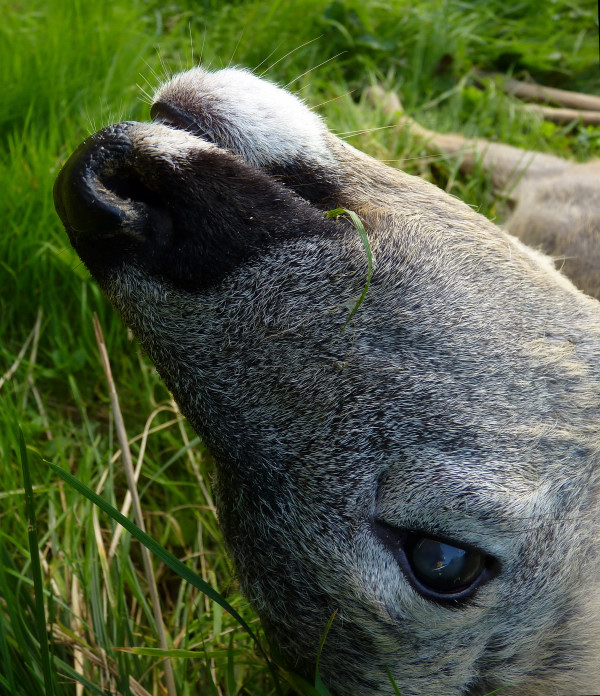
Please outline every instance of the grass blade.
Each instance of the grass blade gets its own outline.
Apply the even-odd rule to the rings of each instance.
[[[368,265],[366,282],[363,291],[351,311],[342,329],[342,332],[354,316],[365,298],[369,288],[371,280],[373,267],[373,258],[369,240],[362,222],[356,212],[343,208],[338,208],[326,212],[326,216],[329,218],[337,217],[341,215],[347,215],[357,231],[365,249]]]
[[[262,654],[273,677],[277,694],[282,696],[280,684],[273,665],[257,636],[239,613],[213,588],[166,549],[93,491],[86,486],[75,477],[52,463],[48,463],[51,469],[69,485],[97,506],[124,528],[178,575],[202,592],[226,610],[244,629],[251,637]]]
[[[42,577],[37,531],[35,504],[31,481],[27,451],[23,434],[20,428],[18,428],[19,450],[24,486],[26,515],[28,522],[28,535],[35,600],[35,622],[39,640],[41,665],[46,696],[51,696],[55,694],[47,630]]]
[[[395,695],[398,696],[402,696],[402,695],[399,689],[396,684],[390,669],[388,665],[386,665],[386,672],[390,682],[394,690]]]
[[[319,696],[331,696],[330,692],[322,680],[319,670],[319,663],[321,655],[328,633],[339,610],[336,609],[329,619],[320,642],[315,668],[315,687]]]
[[[17,693],[15,678],[12,667],[6,636],[7,627],[5,625],[5,620],[2,612],[0,612],[0,655],[3,671],[5,670],[6,674],[2,676],[2,685],[10,691],[10,693]],[[0,578],[0,596],[8,597],[8,593],[3,592],[3,578]]]

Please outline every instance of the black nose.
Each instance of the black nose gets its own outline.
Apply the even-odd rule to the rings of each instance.
[[[173,227],[172,220],[157,192],[149,189],[141,182],[139,157],[131,137],[133,129],[140,126],[133,122],[125,122],[108,127],[86,139],[69,159],[59,174],[54,187],[54,203],[72,244],[90,270],[96,274],[122,260],[145,253],[146,257],[159,256],[165,245],[171,244]]]
[[[117,172],[122,169],[129,153],[133,148],[128,132],[130,124],[125,123],[109,127],[91,136],[83,142],[71,156],[60,172],[54,186],[54,201],[57,212],[74,244],[82,238],[104,238],[111,237],[123,230],[129,213],[126,202],[116,189]]]

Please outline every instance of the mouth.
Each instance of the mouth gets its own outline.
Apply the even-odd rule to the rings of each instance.
[[[150,111],[150,115],[153,122],[171,127],[178,130],[184,131],[208,141],[214,143],[214,139],[209,131],[201,126],[195,118],[175,105],[162,100],[160,100],[152,104]]]

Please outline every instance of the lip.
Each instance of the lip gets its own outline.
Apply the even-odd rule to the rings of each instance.
[[[152,104],[150,111],[150,115],[153,121],[165,125],[181,130],[185,131],[193,135],[207,139],[212,142],[209,133],[198,124],[194,117],[178,107],[166,101],[160,100]]]

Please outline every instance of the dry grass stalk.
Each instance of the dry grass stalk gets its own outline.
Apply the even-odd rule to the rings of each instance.
[[[94,314],[94,328],[104,370],[108,385],[115,426],[122,451],[123,462],[134,512],[136,523],[140,529],[145,530],[141,506],[137,490],[134,469],[126,431],[112,374],[106,346],[98,317]],[[156,582],[149,550],[142,545],[141,550],[145,573],[147,581],[161,649],[165,651],[169,649]],[[169,658],[165,658],[164,665],[168,696],[176,696],[176,690],[172,665]]]

